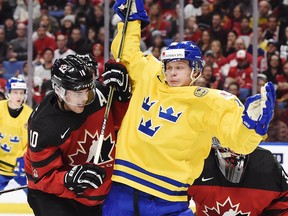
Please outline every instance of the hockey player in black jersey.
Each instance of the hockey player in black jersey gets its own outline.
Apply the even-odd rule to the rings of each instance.
[[[238,155],[226,148],[222,148],[218,140],[214,136],[213,141],[213,148],[205,162],[204,168],[202,173],[199,177],[189,189],[187,194],[191,196],[196,205],[196,216],[203,216],[230,215],[245,216],[288,216],[288,177],[282,167],[269,150],[258,147],[250,155]]]
[[[36,216],[49,216],[53,215],[64,216],[80,216],[101,215],[101,205],[110,188],[112,171],[114,163],[115,145],[115,116],[122,116],[130,96],[128,78],[125,67],[115,62],[106,62],[106,71],[109,76],[104,76],[105,85],[94,79],[95,71],[90,69],[94,67],[87,62],[74,55],[70,55],[65,58],[56,60],[52,68],[52,84],[54,91],[48,94],[43,100],[33,111],[28,122],[29,143],[25,158],[25,169],[28,179],[28,201]],[[107,100],[109,85],[114,85],[117,94],[126,96],[112,102],[113,110],[117,113],[110,113],[107,122],[99,161],[97,165],[92,163],[102,126]],[[96,63],[94,66],[97,73]]]

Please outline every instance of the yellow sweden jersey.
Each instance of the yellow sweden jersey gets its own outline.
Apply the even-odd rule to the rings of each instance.
[[[32,110],[29,106],[25,105],[24,104],[22,112],[15,118],[11,117],[8,110],[8,100],[0,101],[0,175],[14,176],[13,170],[16,163],[16,159],[22,156],[26,150],[28,140],[27,126],[27,122]]]
[[[211,136],[216,136],[224,146],[230,147],[236,152],[246,154],[252,152],[263,138],[252,130],[247,129],[242,123],[242,114],[244,107],[238,98],[224,91],[210,89],[199,87],[168,87],[165,83],[160,62],[150,55],[144,56],[140,49],[140,21],[128,22],[128,27],[123,48],[121,62],[125,64],[132,82],[133,93],[128,110],[124,118],[118,135],[114,173],[112,179],[163,199],[174,201],[187,201],[187,188],[200,175],[203,168],[204,160],[209,154],[211,147]],[[112,53],[116,58],[122,33],[123,22],[118,25],[118,33],[112,44]]]

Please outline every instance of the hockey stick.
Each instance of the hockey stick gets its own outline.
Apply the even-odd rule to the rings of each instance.
[[[114,87],[112,87],[110,86],[108,97],[108,99],[104,115],[103,123],[102,126],[101,131],[98,142],[96,152],[94,158],[94,163],[97,164],[98,164],[101,151],[104,138],[104,134],[106,129],[106,126],[113,97],[114,91]],[[127,28],[128,23],[128,19],[130,12],[131,8],[132,0],[128,0],[128,4],[124,22],[120,44],[120,45],[117,57],[116,62],[120,62],[120,59],[122,51],[123,44]]]
[[[15,188],[4,190],[0,191],[0,196],[2,194],[11,192],[23,189],[26,189],[27,188],[27,184],[26,186],[22,186]]]

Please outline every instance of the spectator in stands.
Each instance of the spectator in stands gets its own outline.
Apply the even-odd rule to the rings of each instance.
[[[217,64],[217,68],[219,68],[219,73],[222,69],[220,68],[225,65],[226,61],[226,59],[223,54],[221,42],[218,40],[213,40],[211,43],[211,49],[214,54],[215,58],[215,63]]]
[[[22,23],[19,23],[17,26],[17,38],[12,40],[9,44],[11,47],[7,55],[7,57],[11,62],[11,60],[22,61],[27,60],[27,51],[28,43],[27,36],[26,25]]]
[[[195,81],[194,85],[197,86],[203,87],[207,87],[207,81],[202,77],[201,77]]]
[[[184,32],[185,30],[184,39],[185,40],[196,42],[200,40],[201,36],[202,33],[198,27],[197,21],[195,17],[193,16],[192,16],[188,18],[187,17],[184,28],[185,26]]]
[[[276,104],[275,104],[273,117],[269,125],[269,126],[267,134],[268,136],[266,140],[264,141],[269,142],[288,142],[288,128],[286,124],[281,120],[279,107],[277,102],[276,100]]]
[[[240,95],[240,87],[238,83],[236,82],[231,82],[228,86],[226,90],[228,92],[232,94],[237,96],[241,101],[242,103],[245,101],[241,100]]]
[[[91,21],[91,27],[92,25],[95,29],[99,29],[99,28],[104,26],[104,11],[103,7],[99,5],[95,5],[94,7],[94,11],[93,18]]]
[[[172,39],[179,31],[179,25],[180,13],[183,13],[180,10],[180,5],[181,4],[177,3],[174,10],[175,10],[175,15],[170,17],[168,20],[170,24],[170,31],[167,36],[167,38],[168,38]]]
[[[277,86],[277,91],[276,91],[279,104],[280,103],[287,103],[288,101],[288,61],[286,61],[283,65],[283,73],[281,74],[277,74],[275,80],[276,78]]]
[[[168,35],[169,35],[170,29],[170,22],[162,18],[161,14],[161,10],[160,6],[156,3],[154,3],[151,7],[149,11],[150,23],[143,31],[143,37],[145,37],[144,41],[149,48],[152,44],[152,37],[151,33],[155,30],[159,30],[164,38]]]
[[[75,54],[75,52],[67,47],[67,41],[66,37],[62,34],[58,34],[56,40],[57,48],[54,52],[54,58],[53,63],[56,59],[61,58],[63,58],[71,54]]]
[[[272,12],[270,2],[269,4],[268,0],[262,0],[258,2],[258,25],[262,27],[265,31],[266,27],[267,29],[268,17]],[[253,18],[251,18],[251,26],[253,26]]]
[[[280,57],[286,61],[287,59],[288,61],[288,25],[285,29],[285,31],[284,35],[285,35],[280,43]]]
[[[238,37],[235,42],[234,46],[235,48],[235,52],[232,53],[226,57],[226,63],[230,66],[228,67],[233,67],[237,66],[238,62],[237,63],[236,55],[239,50],[245,50],[246,52],[246,48],[245,43],[243,39],[244,38]],[[252,55],[250,53],[246,53],[246,57],[250,64],[252,64]]]
[[[12,17],[5,19],[4,25],[5,33],[5,41],[9,43],[12,40],[16,38],[17,38],[16,27],[15,21],[14,21]]]
[[[220,81],[217,76],[216,77],[213,73],[213,67],[211,65],[207,64],[205,64],[205,66],[203,68],[202,74],[202,78],[204,78],[206,82],[206,86],[205,87],[216,89],[219,88],[217,89],[221,88],[220,85]]]
[[[235,30],[231,30],[228,32],[227,39],[227,43],[224,47],[223,55],[226,57],[231,54],[235,52],[236,51],[235,47],[235,43],[238,36],[237,32]]]
[[[28,0],[19,0],[19,2],[17,2],[17,5],[14,12],[13,16],[14,20],[18,23],[20,22],[26,24],[28,24],[28,20],[29,16],[28,11]],[[33,8],[32,19],[34,19],[39,18],[41,14],[40,13],[40,5],[37,0],[32,0],[33,2]]]
[[[93,44],[96,43],[97,39],[97,31],[93,26],[89,26],[91,27],[88,27],[87,32],[87,45],[89,48],[92,47]]]
[[[45,4],[47,6],[48,10],[64,10],[64,8],[67,2],[67,0],[43,0],[42,5]]]
[[[203,30],[202,33],[201,37],[196,43],[199,47],[201,50],[203,55],[209,50],[211,49],[211,40],[210,31],[208,30]]]
[[[193,0],[192,3],[188,3],[184,8],[184,19],[188,19],[188,18],[193,16],[194,17],[202,15],[202,11],[201,7],[203,3],[203,0]]]
[[[203,2],[202,6],[201,7],[201,15],[197,15],[196,18],[198,25],[199,26],[203,26],[204,28],[204,25],[207,29],[211,27],[212,23],[212,13],[210,9],[210,4],[207,2]]]
[[[253,31],[253,30],[250,26],[250,18],[246,16],[243,16],[241,20],[240,27],[240,31],[238,32],[238,36],[244,40],[246,48],[247,47],[248,47],[250,43],[250,38]]]
[[[75,15],[74,15],[70,14],[72,15],[67,15],[62,19],[61,20],[60,33],[64,35],[68,38],[71,34],[73,28],[75,24]]]
[[[54,51],[52,49],[48,48],[46,48],[43,52],[43,64],[35,66],[34,76],[40,77],[42,80],[42,82],[44,82],[51,79],[51,70],[53,63],[54,55]]]
[[[166,43],[165,45],[163,37],[160,31],[156,30],[152,32],[152,45],[143,53],[147,54],[151,54],[153,49],[154,49],[154,53],[156,50],[157,53],[157,49],[155,50],[154,48],[158,48],[159,52],[160,50],[160,55],[166,48]],[[155,53],[157,55],[155,56],[153,57],[159,58],[159,56]]]
[[[67,15],[73,15],[74,13],[74,11],[73,4],[72,4],[69,2],[67,2],[64,8],[64,17]]]
[[[73,28],[70,37],[68,39],[67,47],[71,49],[77,53],[80,54],[86,54],[88,51],[87,43],[87,39],[81,35],[81,28],[76,26],[74,27]]]
[[[232,11],[231,22],[231,27],[227,29],[229,30],[232,29],[236,31],[239,35],[239,33],[241,29],[241,24],[243,16],[243,12],[242,9],[238,3],[237,5],[235,5]]]
[[[86,14],[82,12],[78,12],[75,17],[75,26],[80,27],[81,31],[81,36],[86,38],[87,40],[86,36],[87,38],[87,28],[92,25],[88,25],[88,19]]]
[[[38,26],[40,22],[43,25],[47,26],[47,31],[54,35],[60,30],[58,29],[60,29],[58,20],[54,17],[47,14],[42,14],[41,16],[33,21],[33,26]],[[42,6],[41,7],[42,9]]]
[[[228,31],[222,27],[221,22],[222,24],[222,17],[220,13],[214,13],[212,17],[211,38],[212,37],[213,40],[219,40],[221,42],[221,46],[225,46],[223,45],[227,44],[227,37]]]
[[[5,29],[2,27],[0,27],[0,63],[1,63],[5,60],[7,59],[8,45],[8,44],[5,40]]]
[[[211,50],[207,50],[203,56],[203,59],[205,63],[205,67],[207,65],[212,66],[213,70],[213,74],[217,77],[221,76],[220,71],[219,65],[218,65],[216,61],[216,57],[213,51]]]
[[[242,1],[238,1],[239,5],[241,8],[243,12],[243,15],[244,13],[247,17],[251,17],[252,16],[253,8],[253,1],[249,0],[240,0]]]
[[[257,76],[257,93],[260,93],[261,91],[261,87],[265,85],[266,82],[267,84],[267,76],[265,74],[259,73]]]
[[[260,56],[264,56],[266,50],[267,44],[268,41],[265,39],[263,39],[263,28],[260,26],[258,26],[257,31],[257,40],[258,50],[257,48],[258,54],[258,59],[262,59],[261,58]],[[247,50],[248,53],[252,54],[253,50],[253,31],[250,35],[250,42],[248,47]],[[259,62],[258,60],[257,62]]]
[[[87,20],[87,24],[88,26],[92,26],[93,24],[92,19],[93,21],[94,14],[94,10],[92,6],[89,1],[90,0],[76,0],[75,7],[75,14],[82,13],[86,15]]]
[[[0,1],[0,25],[4,25],[5,20],[8,18],[9,18],[13,17],[13,9],[9,4],[7,1],[1,0]]]
[[[47,48],[43,51],[43,64],[36,66],[35,65],[34,78],[34,86],[36,91],[34,91],[40,93],[38,94],[34,94],[34,96],[33,98],[36,103],[39,104],[44,97],[47,91],[50,91],[48,90],[52,89],[51,82],[51,69],[53,65],[54,53],[53,49]],[[38,86],[38,90],[37,88]]]
[[[101,76],[104,71],[104,47],[99,43],[94,43],[92,46],[92,55],[94,56],[95,60],[98,64],[98,70],[100,81],[101,79],[101,82],[103,77]]]
[[[5,94],[5,88],[7,81],[4,77],[3,79],[3,72],[4,72],[3,70],[2,63],[0,63],[0,100],[2,100],[6,99]]]
[[[48,48],[54,51],[56,48],[57,47],[56,44],[55,38],[50,37],[47,35],[47,31],[46,26],[40,25],[37,29],[37,33],[38,39],[35,40],[33,44],[34,46],[34,56],[38,58],[42,58],[43,54],[43,51],[47,48]]]
[[[262,72],[267,76],[267,81],[271,81],[272,83],[277,84],[276,77],[278,75],[283,75],[283,70],[282,61],[279,55],[275,55],[274,53],[268,60],[268,69]]]
[[[272,39],[276,41],[280,40],[279,39],[279,30],[278,19],[275,15],[271,14],[267,17],[267,27],[263,34],[264,39],[268,39],[266,40]]]
[[[278,47],[278,42],[272,39],[270,39],[267,41],[266,52],[265,51],[264,56],[262,56],[259,58],[258,59],[258,65],[260,72],[263,72],[268,69],[268,65],[269,59],[270,59],[272,55],[276,54],[277,55],[279,54]]]
[[[105,27],[100,27],[100,29],[98,30],[96,42],[102,44],[100,45],[104,46],[105,36]]]
[[[247,52],[244,50],[238,50],[236,54],[237,66],[235,66],[231,67],[228,73],[228,77],[230,77],[234,78],[241,88],[243,88],[251,90],[252,88],[252,77],[253,69],[250,63],[247,58]]]

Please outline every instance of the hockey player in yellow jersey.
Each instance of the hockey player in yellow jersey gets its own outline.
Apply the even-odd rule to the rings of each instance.
[[[144,56],[140,49],[141,28],[149,23],[149,19],[144,8],[142,0],[133,0],[122,51],[121,61],[127,68],[132,85],[133,92],[129,107],[123,120],[118,134],[115,163],[111,189],[103,205],[103,216],[130,216],[139,215],[143,216],[170,215],[189,216],[194,214],[188,209],[187,194],[187,189],[202,172],[204,160],[209,154],[211,147],[211,138],[214,136],[218,137],[223,146],[231,148],[237,153],[250,154],[265,137],[271,119],[275,102],[275,90],[272,83],[268,83],[263,88],[261,94],[250,97],[244,106],[236,96],[224,91],[193,86],[193,84],[201,75],[203,65],[201,51],[193,42],[188,41],[172,43],[162,54],[162,62],[150,55]],[[118,53],[124,25],[122,21],[118,25],[118,32],[113,41],[111,47],[113,55],[116,59]],[[124,20],[127,4],[126,0],[116,0],[114,7],[115,12]]]
[[[23,186],[27,184],[26,179],[24,168],[24,163],[23,156],[27,146],[28,141],[27,124],[28,119],[32,111],[32,109],[27,105],[25,103],[27,96],[26,92],[27,86],[24,80],[19,78],[11,77],[13,78],[9,79],[6,85],[6,91],[5,95],[7,100],[0,101],[0,190],[2,190],[6,187],[10,180],[14,179],[17,183]]]

